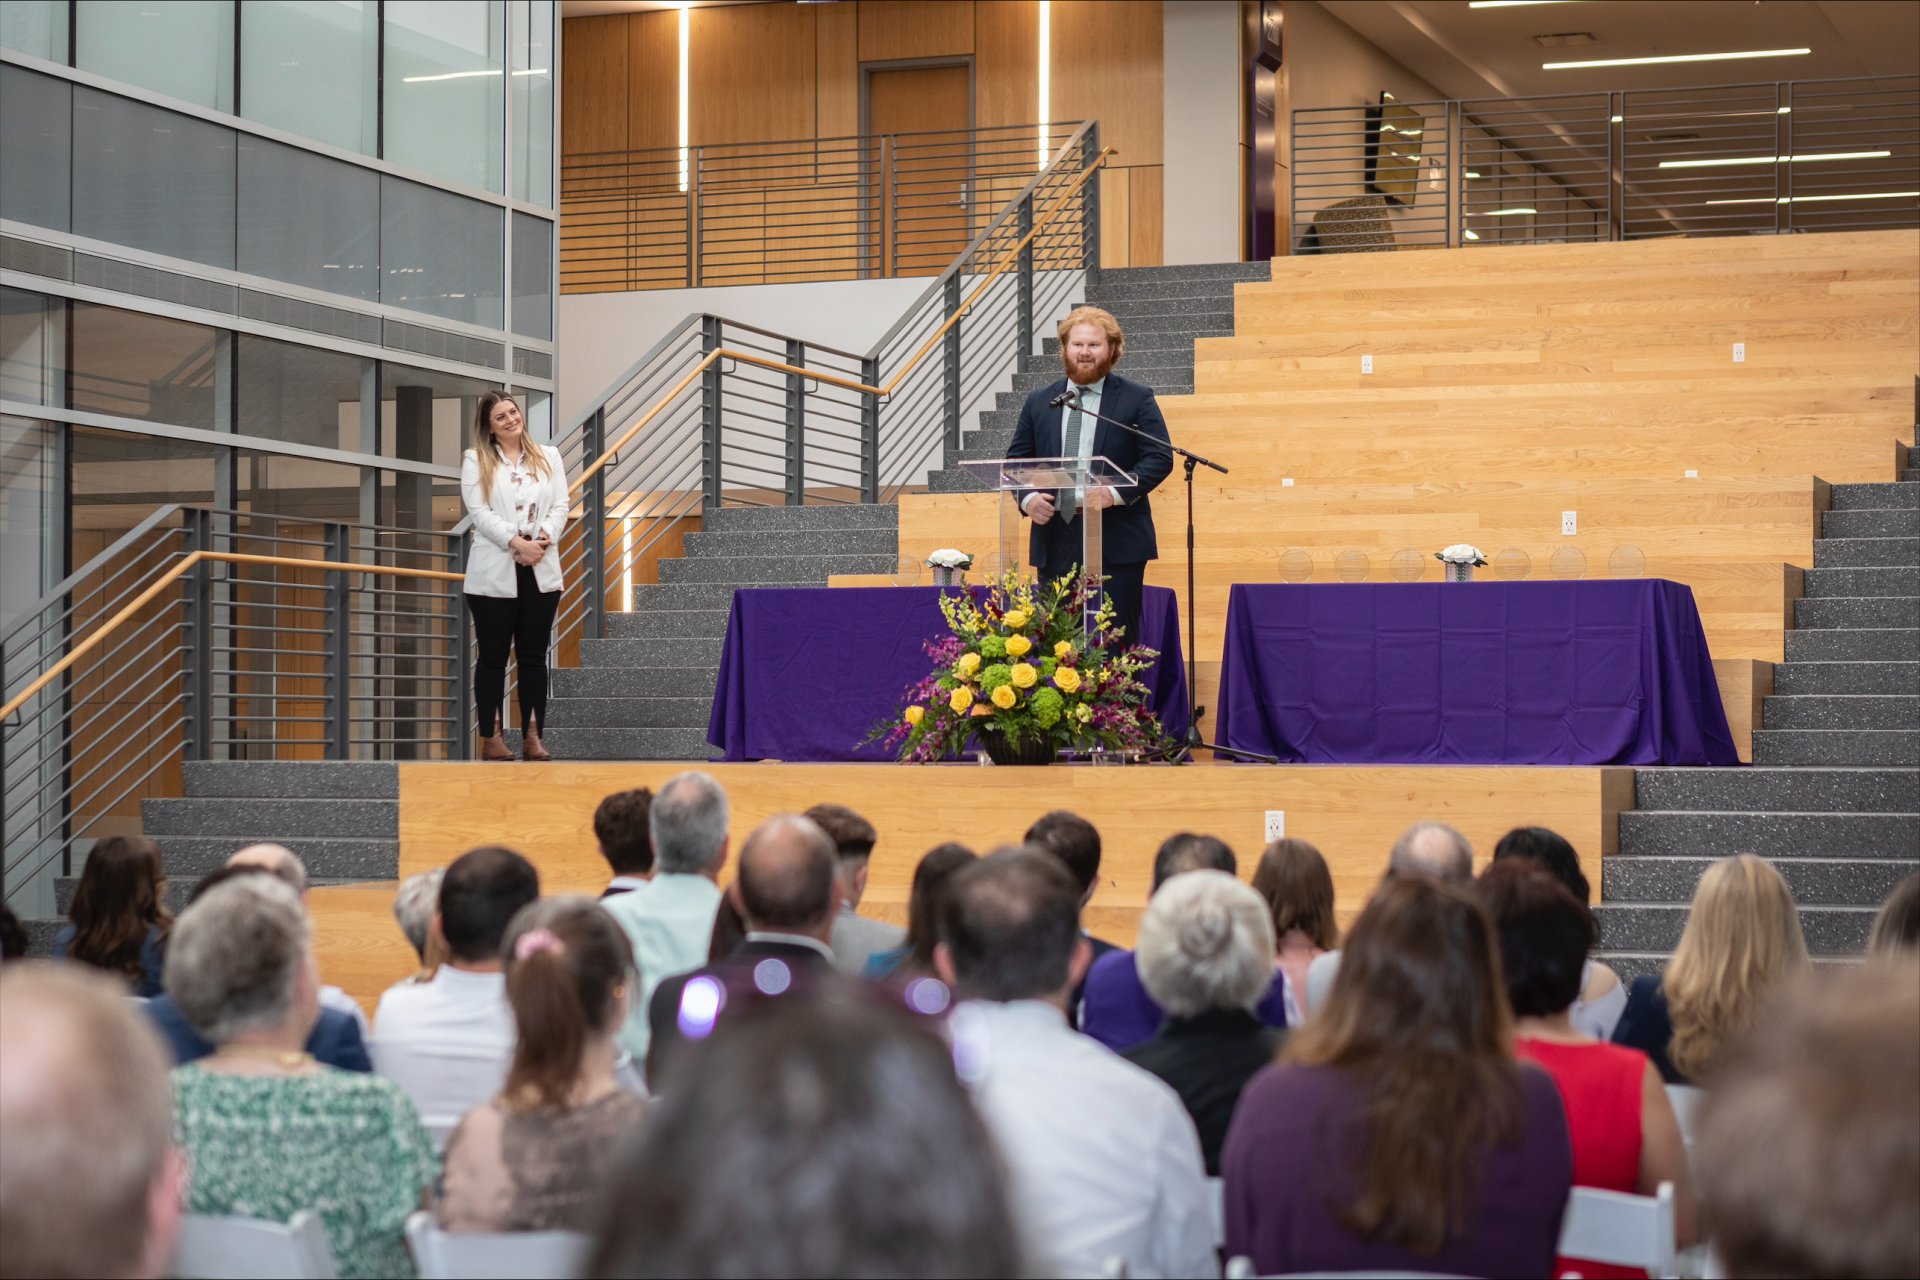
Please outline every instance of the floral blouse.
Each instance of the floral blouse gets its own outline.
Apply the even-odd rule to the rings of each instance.
[[[434,1151],[412,1104],[396,1085],[380,1077],[324,1068],[314,1075],[298,1077],[239,1076],[210,1072],[192,1063],[173,1072],[176,1130],[189,1162],[189,1213],[243,1216],[285,1222],[304,1208],[318,1212],[341,1277],[411,1277],[416,1273],[402,1234],[405,1221],[438,1173]]]

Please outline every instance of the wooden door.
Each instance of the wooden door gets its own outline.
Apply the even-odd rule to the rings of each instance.
[[[867,130],[871,135],[886,135],[879,144],[880,179],[874,186],[881,204],[880,216],[868,222],[881,228],[883,243],[878,256],[884,275],[937,275],[971,240],[971,68],[966,63],[920,67],[868,69],[867,76]]]

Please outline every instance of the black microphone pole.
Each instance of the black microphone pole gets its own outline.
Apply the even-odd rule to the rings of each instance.
[[[1085,408],[1076,390],[1070,388],[1049,401],[1051,408],[1069,405],[1085,415],[1128,432],[1140,438],[1166,447],[1183,459],[1186,505],[1187,589],[1189,728],[1182,751],[1189,754],[1193,748],[1208,749],[1216,754],[1243,758],[1263,763],[1280,764],[1279,758],[1271,755],[1208,742],[1198,726],[1203,709],[1197,705],[1197,659],[1194,476],[1197,465],[1204,465],[1224,475],[1229,470],[1216,462],[1129,424]]]

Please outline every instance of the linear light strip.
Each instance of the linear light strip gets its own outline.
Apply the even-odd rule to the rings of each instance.
[[[1631,58],[1542,63],[1542,70],[1595,68],[1721,61],[1742,59],[1808,55],[1813,51],[1809,48],[1744,51]]]
[[[410,84],[449,81],[468,78],[490,77],[500,75],[502,71],[496,68],[404,77],[401,82]],[[512,76],[550,75],[549,69],[539,68],[537,69],[516,69],[511,72]]]
[[[1038,97],[1038,168],[1044,170],[1049,160],[1050,80],[1050,0],[1040,0],[1038,7],[1038,62],[1037,73]]]
[[[1762,203],[1786,204],[1859,200],[1920,198],[1920,191],[1904,191],[1813,195],[1789,197],[1764,197],[1711,200],[1704,202],[1708,205],[1728,205]]]
[[[1892,154],[1889,150],[1832,153],[1817,153],[1801,155],[1737,157],[1668,161],[1661,162],[1658,167],[1664,169],[1719,167],[1758,164],[1792,163],[1887,158]]]
[[[689,157],[690,122],[689,91],[690,31],[690,6],[683,1],[679,8],[678,21],[678,140],[679,191],[689,191],[690,170]]]

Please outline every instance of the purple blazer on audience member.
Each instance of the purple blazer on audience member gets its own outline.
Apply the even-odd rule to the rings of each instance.
[[[1145,989],[1132,951],[1115,949],[1097,957],[1088,971],[1080,1013],[1080,1030],[1117,1052],[1124,1052],[1148,1041],[1157,1033],[1166,1015]],[[1254,1013],[1267,1026],[1284,1029],[1287,1025],[1284,1007],[1284,978],[1276,967],[1271,986]]]
[[[1464,1229],[1450,1237],[1435,1256],[1421,1256],[1393,1244],[1361,1238],[1338,1221],[1335,1207],[1351,1200],[1351,1159],[1361,1140],[1362,1091],[1338,1068],[1283,1065],[1267,1068],[1247,1085],[1233,1119],[1222,1157],[1227,1255],[1250,1257],[1258,1274],[1393,1270],[1487,1277],[1535,1277],[1552,1275],[1563,1215],[1573,1179],[1570,1140],[1558,1090],[1544,1070],[1521,1064],[1525,1119],[1519,1141],[1510,1148],[1488,1150],[1477,1160]]]

